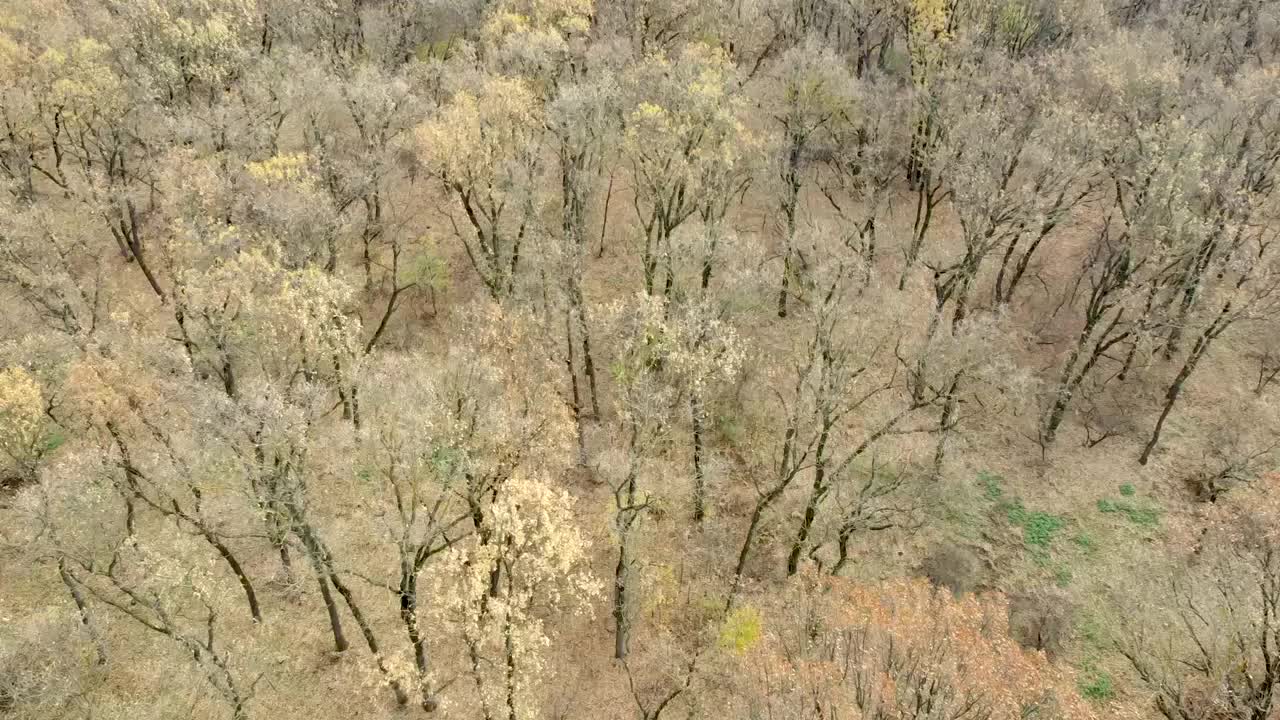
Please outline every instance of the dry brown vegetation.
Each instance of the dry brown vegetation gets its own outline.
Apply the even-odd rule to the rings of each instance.
[[[680,718],[923,720],[1271,720],[1280,714],[1280,223],[1280,3],[1269,0],[18,0],[0,6],[0,718],[68,718]]]

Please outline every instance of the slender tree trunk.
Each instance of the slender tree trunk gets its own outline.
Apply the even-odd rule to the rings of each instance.
[[[417,571],[413,564],[412,557],[402,559],[402,566],[399,592],[401,621],[404,625],[412,647],[421,695],[421,705],[426,712],[432,712],[437,709],[438,704],[431,691],[427,678],[429,667],[429,658],[426,642],[418,626],[418,600]]]
[[[1148,292],[1142,315],[1138,320],[1133,336],[1120,370],[1115,378],[1121,382],[1125,381],[1134,363],[1138,346],[1144,332],[1153,325],[1152,314],[1159,287],[1158,283],[1152,283]]]
[[[615,626],[614,659],[625,659],[628,653],[629,635],[629,625],[628,566],[630,561],[628,555],[628,539],[625,534],[620,539],[618,551],[618,557],[614,571],[614,599],[612,613]]]
[[[866,264],[863,282],[864,288],[869,285],[874,274],[877,249],[877,230],[874,216],[868,218],[862,229],[861,233],[864,241],[863,254]]]
[[[582,417],[582,405],[576,368],[576,344],[573,335],[572,308],[566,312],[566,331],[567,351],[565,363],[570,382],[571,398],[571,409],[575,425],[579,466],[586,464],[586,454],[585,435]]]
[[[792,273],[792,257],[796,226],[796,217],[802,183],[800,177],[800,156],[803,149],[803,141],[792,135],[788,156],[788,165],[783,177],[785,184],[782,206],[785,219],[782,275],[777,304],[777,317],[786,318],[788,309],[789,284]]]
[[[701,528],[706,514],[706,492],[704,463],[703,404],[699,395],[696,391],[691,393],[690,404],[692,428],[694,479],[693,518],[695,525]]]
[[[1069,354],[1061,373],[1053,405],[1042,426],[1041,441],[1046,445],[1052,445],[1056,438],[1056,434],[1077,385],[1073,380],[1075,372],[1075,366],[1083,349],[1094,329],[1094,323],[1091,318],[1079,334],[1076,345]]]
[[[108,228],[116,242],[122,258],[127,263],[132,263],[134,258],[132,253],[122,231],[114,225],[110,218],[107,219]]]
[[[145,260],[142,251],[142,242],[140,234],[138,217],[132,200],[125,200],[129,219],[129,226],[124,234],[132,254],[149,285],[162,303],[166,302],[167,298],[156,277]]]
[[[632,528],[641,510],[636,504],[638,499],[638,481],[634,458],[638,430],[633,427],[632,433],[631,450],[633,458],[620,496],[615,496],[618,507],[618,558],[614,572],[613,618],[615,623],[615,637],[614,658],[624,660],[629,651],[630,625],[630,597],[629,590],[630,562],[630,536]]]
[[[508,712],[508,720],[518,720],[516,695],[517,683],[517,660],[513,629],[509,612],[504,619],[505,678],[506,703]],[[508,590],[512,590],[509,579]],[[512,577],[509,571],[506,576]]]
[[[646,232],[645,245],[643,250],[642,259],[644,279],[644,287],[646,295],[652,296],[654,292],[654,285],[657,269],[657,247],[660,246],[660,241],[654,238],[654,228],[648,228]]]
[[[780,281],[780,288],[777,303],[777,316],[784,319],[787,315],[787,300],[789,293],[789,283],[792,272],[791,267],[791,262],[792,248],[790,242],[790,237],[789,235],[784,248],[782,273]]]
[[[325,571],[317,562],[312,562],[315,567],[317,581],[326,610],[332,634],[334,638],[335,650],[340,653],[349,649],[349,643],[345,636],[341,621],[340,614],[331,592]]]
[[[977,267],[970,268],[966,266],[961,270],[964,274],[960,281],[960,286],[954,294],[955,300],[955,308],[952,320],[952,329],[954,333],[968,315],[968,301],[973,281],[978,269]]]
[[[488,695],[485,691],[482,669],[483,659],[480,652],[479,639],[473,636],[472,632],[464,629],[464,640],[468,649],[468,657],[476,694],[479,699],[483,720],[493,720],[493,714],[489,704]],[[478,620],[482,621],[485,610],[482,604],[481,616]]]
[[[600,417],[596,374],[591,347],[591,340],[587,308],[583,295],[580,278],[574,286],[575,303],[583,356],[583,371],[587,379],[592,415],[596,418]]]
[[[327,273],[332,274],[336,273],[338,258],[338,247],[336,234],[330,232],[326,240],[327,256],[326,262],[324,268]]]
[[[614,182],[614,175],[611,170],[602,214],[602,222],[601,226],[599,248],[597,254],[597,258],[601,258],[604,256],[606,243],[606,235],[608,219]]]
[[[382,207],[380,193],[376,190],[367,194],[362,198],[366,209],[366,216],[362,234],[362,262],[366,292],[370,292],[373,286],[372,265],[372,244],[381,234],[381,221]],[[396,280],[393,276],[393,285]]]
[[[940,200],[937,196],[941,186],[932,184],[932,180],[926,171],[924,179],[917,189],[917,202],[911,240],[906,252],[904,267],[899,279],[898,287],[900,291],[905,289],[906,280],[918,259],[931,224],[934,210]]]
[[[328,590],[322,580],[327,580],[343,599],[362,634],[379,670],[389,683],[399,706],[407,705],[409,698],[400,681],[392,675],[386,666],[376,636],[349,588],[343,582],[334,568],[331,556],[324,544],[302,514],[301,508],[295,508],[293,528],[311,559],[322,582],[322,595],[328,595]],[[326,603],[335,632],[335,643],[337,643],[339,625],[332,622],[338,617],[331,596],[326,598]],[[344,637],[339,647],[341,652],[345,643]]]
[[[1012,288],[1005,289],[1005,279],[1009,264],[1020,239],[1021,234],[1015,234],[1010,239],[1003,254],[994,285],[994,299],[997,305],[1006,304],[1012,293]]]
[[[60,578],[68,590],[79,613],[83,627],[94,644],[96,652],[96,664],[105,665],[107,661],[107,655],[105,646],[101,636],[92,620],[91,614],[80,588],[75,582],[66,566],[66,561],[64,557],[60,557],[58,561],[58,567]]]
[[[1153,431],[1138,460],[1139,464],[1146,465],[1159,442],[1164,425],[1181,393],[1187,380],[1193,372],[1201,359],[1207,352],[1211,343],[1225,328],[1225,324],[1218,324],[1229,311],[1231,303],[1228,302],[1219,318],[1201,333],[1179,372],[1166,391],[1164,405],[1155,425]]]
[[[956,397],[961,379],[961,375],[956,375],[949,386],[939,420],[938,431],[938,437],[934,455],[932,477],[935,482],[941,480],[948,440],[954,425],[954,416],[957,405]]]
[[[215,549],[232,571],[246,596],[246,601],[254,623],[262,623],[262,616],[258,599],[251,580],[244,571],[238,560],[226,545],[219,538],[206,528],[200,527],[201,531],[205,538]]]
[[[749,521],[748,526],[738,553],[730,587],[726,600],[725,612],[728,613],[731,609],[741,588],[741,583],[759,527],[763,514],[772,503],[772,498],[765,497],[758,500]]]
[[[294,581],[294,576],[287,537],[283,537],[278,542],[273,540],[278,552],[279,557],[281,562],[281,566],[285,576],[285,583],[290,586]]]
[[[729,591],[726,598],[725,613],[730,611],[741,588],[741,582],[764,514],[790,484],[795,476],[794,472],[784,471],[783,477],[767,492],[758,497],[738,554]],[[791,449],[796,436],[795,426],[787,429],[783,452],[783,467],[786,468],[791,459]]]
[[[911,386],[913,404],[919,404],[923,402],[927,384],[925,380],[928,369],[928,358],[930,347],[940,325],[945,298],[940,296],[936,302],[928,324],[922,350],[917,358],[915,372],[915,379]]]
[[[583,371],[588,383],[593,416],[599,416],[595,371],[591,350],[589,323],[582,285],[583,272],[587,253],[586,202],[582,188],[584,160],[563,147],[561,151],[562,185],[562,227],[572,253],[569,269],[568,297],[572,312],[576,316],[583,357]],[[607,221],[607,206],[601,231],[603,251],[603,235]],[[578,393],[575,364],[574,375],[574,393]],[[570,330],[569,343],[574,343]],[[578,407],[580,412],[582,406],[579,400]],[[571,356],[574,349],[570,347]]]
[[[1057,394],[1055,398],[1055,403],[1045,423],[1042,441],[1044,445],[1052,444],[1072,398],[1100,360],[1111,347],[1129,337],[1131,333],[1127,331],[1116,335],[1110,335],[1120,318],[1117,316],[1094,344],[1087,359],[1074,376],[1068,377],[1064,367],[1064,374]],[[1070,368],[1075,364],[1077,353],[1073,352]]]
[[[1172,359],[1179,349],[1184,327],[1198,296],[1204,273],[1213,257],[1214,251],[1218,244],[1218,238],[1222,230],[1220,225],[1217,230],[1202,242],[1180,280],[1178,296],[1180,297],[1178,309],[1165,342],[1164,355],[1166,360]]]
[[[800,557],[806,546],[820,504],[828,491],[826,473],[826,446],[829,436],[829,421],[825,420],[815,448],[815,461],[813,481],[810,494],[799,526],[787,560],[787,576],[794,575],[798,570]]]
[[[853,533],[853,528],[846,525],[839,530],[837,537],[837,559],[831,570],[831,575],[838,576],[848,562],[849,554],[849,543]]]

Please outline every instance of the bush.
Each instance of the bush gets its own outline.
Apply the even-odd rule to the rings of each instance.
[[[1024,649],[1043,651],[1051,658],[1060,654],[1070,633],[1072,607],[1068,597],[1057,589],[1044,589],[1036,591],[1009,596],[1009,620],[1010,634]]]
[[[955,545],[936,548],[927,555],[922,565],[921,574],[932,582],[935,586],[948,588],[956,595],[973,592],[983,584],[983,564],[974,552],[967,548]]]

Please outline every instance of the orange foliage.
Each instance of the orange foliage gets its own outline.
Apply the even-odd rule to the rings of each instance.
[[[950,720],[954,719],[1015,720],[1032,717],[1061,720],[1090,720],[1101,715],[1078,694],[1073,673],[1050,663],[1042,653],[1025,651],[1009,636],[1007,602],[1000,594],[955,596],[922,580],[902,580],[866,587],[841,578],[809,575],[793,580],[792,601],[779,613],[781,624],[772,628],[747,659],[746,681],[753,690],[746,697],[752,711],[769,718],[856,718],[860,720]],[[1107,717],[1124,716],[1124,711],[1108,710]]]

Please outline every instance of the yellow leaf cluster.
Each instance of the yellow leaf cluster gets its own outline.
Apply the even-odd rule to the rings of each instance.
[[[14,459],[20,461],[27,458],[41,440],[44,427],[44,405],[40,385],[30,373],[18,366],[0,371],[0,449]]]
[[[486,182],[497,178],[507,158],[526,149],[540,125],[539,105],[527,84],[516,78],[491,76],[475,91],[462,91],[456,94],[437,116],[419,126],[415,132],[419,157],[432,171],[451,183]]]
[[[309,167],[310,158],[305,152],[279,154],[263,161],[246,163],[245,168],[251,177],[263,182],[294,182],[307,183],[312,177]]]

